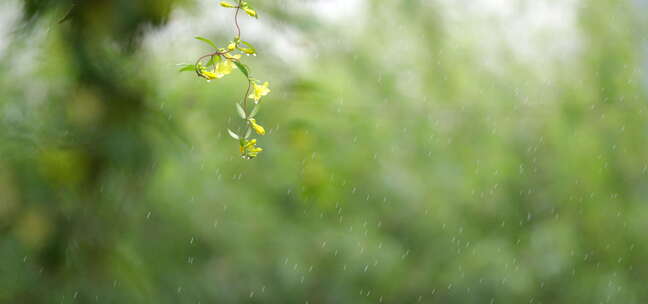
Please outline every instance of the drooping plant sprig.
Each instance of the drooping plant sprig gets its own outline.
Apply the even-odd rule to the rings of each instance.
[[[238,20],[239,14],[242,10],[251,17],[258,18],[258,13],[245,1],[239,0],[235,3],[221,1],[220,6],[227,8],[235,9],[234,22],[236,29],[236,36],[226,47],[220,48],[209,39],[202,37],[194,37],[206,43],[212,47],[213,51],[198,58],[194,64],[184,65],[179,71],[194,71],[196,75],[209,81],[222,78],[237,68],[246,78],[248,83],[246,91],[241,101],[236,102],[236,107],[238,114],[243,121],[243,127],[244,133],[238,133],[227,129],[230,136],[239,142],[241,157],[245,159],[254,159],[263,149],[256,146],[257,140],[251,137],[253,131],[257,134],[263,136],[267,131],[258,123],[255,118],[259,110],[259,103],[262,97],[270,93],[269,82],[262,82],[251,76],[249,67],[241,62],[242,54],[256,56],[256,49],[248,42],[241,39],[241,31]],[[255,103],[251,106],[247,99],[252,99]]]

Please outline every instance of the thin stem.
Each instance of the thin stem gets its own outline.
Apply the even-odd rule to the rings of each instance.
[[[237,30],[237,38],[240,38],[241,34],[240,25],[239,27],[238,20],[238,15],[242,4],[242,0],[239,0],[237,5],[234,19],[236,28]]]
[[[227,58],[225,55],[233,51],[231,50],[226,50],[224,51],[216,51],[202,56],[197,59],[195,66],[197,67],[200,62],[206,58],[215,56],[224,57],[223,60],[237,61],[240,62],[240,61],[231,57]],[[246,118],[246,123],[250,129],[248,118],[249,120],[248,101],[248,97],[252,85],[252,81],[248,76],[248,85],[242,101],[243,106],[243,110]],[[238,20],[238,16],[241,9],[243,0],[238,0],[238,4],[236,8],[234,19],[236,30],[236,37],[237,45],[241,35],[241,31],[240,26]],[[200,76],[202,76],[197,68],[196,72]]]
[[[248,79],[248,86],[245,94],[243,97],[243,107],[246,118],[250,118],[248,116],[248,108],[247,101],[248,97],[252,82]]]
[[[238,3],[235,14],[234,19],[235,24],[237,32],[237,45],[238,43],[238,39],[240,39],[241,35],[241,30],[238,21],[238,17],[242,4],[242,0],[238,0]],[[243,97],[243,107],[246,118],[248,118],[248,108],[247,101],[249,93],[251,86],[251,82],[249,78],[248,79],[248,86],[245,93]]]
[[[200,62],[201,61],[206,58],[209,57],[217,56],[221,56],[230,52],[230,51],[223,52],[215,51],[217,52],[210,53],[202,56],[197,60],[195,65],[197,66]]]

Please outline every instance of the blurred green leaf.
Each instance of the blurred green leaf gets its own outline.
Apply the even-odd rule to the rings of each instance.
[[[229,135],[234,139],[239,140],[240,138],[236,133],[229,129],[227,129]]]
[[[214,48],[214,49],[218,49],[218,48],[215,43],[210,40],[206,38],[197,36],[198,37],[193,37],[196,39],[204,42],[208,44]]]
[[[238,61],[233,60],[234,63],[238,68],[244,75],[247,78],[249,78],[249,74],[247,66],[243,64]]]
[[[242,119],[246,119],[246,115],[245,111],[238,101],[236,104],[237,111],[239,115]]]
[[[188,64],[181,66],[182,67],[178,70],[181,72],[188,71],[196,71],[196,66],[192,64]]]
[[[219,62],[221,58],[219,57],[221,56],[211,56],[206,65],[208,67],[212,66],[217,62]]]

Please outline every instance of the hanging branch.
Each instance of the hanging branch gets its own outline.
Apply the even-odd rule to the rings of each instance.
[[[256,56],[256,49],[248,42],[241,39],[241,31],[238,20],[240,11],[244,12],[251,17],[258,18],[258,13],[245,1],[240,0],[235,4],[223,1],[219,3],[222,7],[235,9],[234,18],[234,23],[236,30],[236,37],[224,48],[220,48],[212,41],[203,37],[194,37],[206,43],[215,50],[198,58],[194,64],[184,65],[179,71],[194,71],[196,75],[209,81],[222,78],[237,68],[247,80],[248,84],[242,100],[236,103],[236,109],[243,122],[243,127],[246,131],[242,135],[227,128],[230,136],[239,142],[241,157],[245,159],[254,159],[263,149],[256,146],[257,140],[251,137],[252,131],[259,135],[265,135],[266,131],[255,119],[259,109],[259,103],[262,97],[270,93],[269,82],[262,82],[252,77],[248,66],[241,62],[242,54]],[[247,99],[251,99],[255,102],[251,106]]]

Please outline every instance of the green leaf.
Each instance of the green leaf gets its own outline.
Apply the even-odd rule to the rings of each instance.
[[[215,61],[214,56],[211,56],[209,60],[206,64],[207,67],[214,65]]]
[[[236,140],[238,140],[241,138],[238,135],[231,130],[229,129],[227,129],[228,132],[231,137]]]
[[[246,119],[246,115],[245,111],[241,105],[237,101],[236,105],[239,116],[243,119]]]
[[[259,111],[259,107],[260,105],[258,104],[254,106],[249,116],[251,117],[249,118],[254,118],[258,112]]]
[[[187,65],[182,65],[180,69],[179,70],[180,72],[189,71],[196,71],[196,66],[192,64],[185,64]]]
[[[238,61],[231,60],[234,62],[234,63],[238,68],[246,77],[247,78],[249,78],[249,72],[247,66],[243,64]]]
[[[214,43],[210,40],[206,38],[202,37],[195,37],[195,39],[202,41],[208,44],[214,48],[214,49],[218,49],[218,48],[215,43]]]

